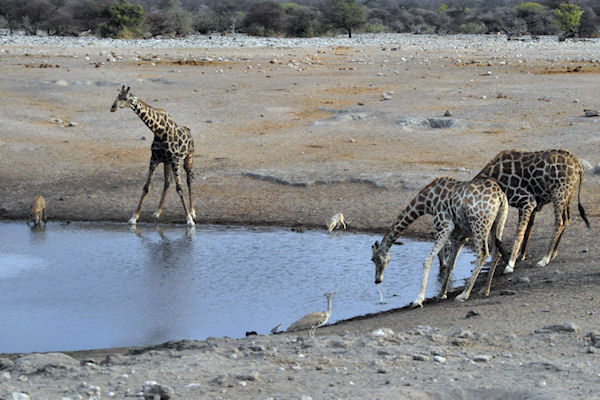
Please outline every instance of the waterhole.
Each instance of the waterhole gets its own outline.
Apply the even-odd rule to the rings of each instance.
[[[243,337],[248,330],[267,335],[278,323],[284,329],[307,312],[326,310],[325,292],[335,291],[330,322],[404,306],[416,298],[421,277],[423,260],[433,245],[429,242],[404,240],[405,246],[394,246],[380,293],[374,282],[374,266],[371,260],[371,246],[381,235],[336,231],[328,235],[325,230],[307,230],[301,233],[279,228],[255,228],[212,226],[199,226],[193,230],[174,225],[139,225],[137,230],[124,224],[92,223],[49,223],[43,230],[32,230],[23,222],[0,222],[0,353],[44,351],[60,351],[154,344],[177,339],[202,339],[212,336]],[[464,249],[452,277],[454,286],[461,286],[471,268],[472,252]],[[436,263],[429,279],[427,297],[434,297],[439,289]]]

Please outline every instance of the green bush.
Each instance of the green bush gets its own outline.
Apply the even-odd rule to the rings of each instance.
[[[581,17],[584,11],[578,5],[574,4],[570,4],[562,3],[556,11],[555,9],[555,22],[561,31],[561,39],[568,37],[576,36],[579,28]]]
[[[101,22],[99,26],[99,33],[102,37],[125,38],[134,38],[143,36],[144,11],[142,5],[133,4],[128,0],[117,0],[104,6],[100,12],[100,16]]]
[[[470,23],[465,23],[460,25],[459,28],[459,32],[465,34],[478,34],[485,33],[487,29],[485,25],[481,23],[473,22],[468,22]]]

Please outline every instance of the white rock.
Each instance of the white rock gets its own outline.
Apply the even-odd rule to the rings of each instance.
[[[394,331],[388,328],[379,328],[371,333],[372,336],[377,337],[385,338],[389,338],[394,336]]]
[[[18,392],[12,392],[11,395],[11,399],[14,400],[30,400],[30,396],[24,393]]]

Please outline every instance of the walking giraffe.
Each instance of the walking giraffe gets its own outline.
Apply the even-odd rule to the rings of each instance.
[[[421,306],[424,299],[428,276],[433,259],[437,254],[440,261],[440,269],[445,272],[439,298],[446,299],[449,279],[459,253],[468,238],[472,238],[477,254],[472,274],[461,294],[455,300],[463,301],[469,298],[473,286],[483,264],[489,256],[489,246],[491,246],[492,264],[488,276],[487,285],[482,292],[485,296],[489,295],[492,277],[502,252],[500,243],[508,209],[508,202],[500,186],[490,179],[463,182],[450,177],[442,177],[434,180],[422,189],[400,214],[394,223],[384,235],[380,244],[377,240],[372,247],[373,254],[372,260],[375,264],[375,284],[382,283],[384,271],[390,260],[389,249],[410,224],[423,215],[432,214],[435,231],[435,242],[433,248],[424,261],[420,292],[416,300],[412,303],[413,307]],[[491,240],[488,246],[488,236]],[[450,240],[450,246],[445,247]]]
[[[192,170],[194,146],[189,128],[177,125],[167,111],[152,107],[140,100],[130,92],[130,88],[123,85],[111,108],[111,112],[115,112],[119,108],[131,108],[155,135],[151,148],[151,155],[148,176],[136,211],[130,219],[129,224],[136,224],[144,201],[148,193],[155,170],[160,163],[164,163],[164,187],[157,211],[153,214],[155,218],[159,218],[162,212],[167,190],[170,185],[171,172],[175,178],[176,190],[181,200],[186,216],[187,226],[194,226],[195,211],[193,206],[192,191],[193,170]],[[186,173],[189,196],[189,209],[187,208],[182,189],[180,171],[182,159]]]
[[[517,231],[508,265],[504,268],[504,273],[512,273],[520,251],[521,260],[525,260],[527,248],[536,214],[546,204],[552,202],[554,209],[555,225],[554,236],[545,255],[537,264],[544,267],[556,256],[559,243],[566,227],[571,220],[570,205],[576,187],[578,184],[578,211],[589,229],[590,225],[580,201],[581,188],[584,171],[580,161],[576,156],[565,150],[551,150],[531,152],[523,152],[513,150],[499,152],[477,175],[475,179],[493,178],[504,191],[511,206],[518,208],[519,216]]]

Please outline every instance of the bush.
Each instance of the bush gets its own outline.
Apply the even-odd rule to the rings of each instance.
[[[572,37],[577,35],[581,17],[584,11],[577,5],[573,4],[564,4],[560,4],[559,9],[555,10],[555,21],[557,25],[561,31],[561,39],[568,37]]]
[[[102,37],[125,38],[143,37],[143,30],[142,26],[144,19],[144,11],[142,5],[134,5],[128,0],[117,0],[108,4],[103,7],[100,12],[100,17],[102,21],[99,26],[99,33]]]
[[[485,24],[474,22],[468,22],[470,23],[465,23],[460,25],[459,28],[459,32],[465,34],[478,34],[485,33],[487,30]]]
[[[281,5],[275,1],[270,0],[253,4],[249,9],[243,20],[243,25],[247,33],[251,35],[264,36],[270,34],[281,33],[284,29],[284,14]]]

